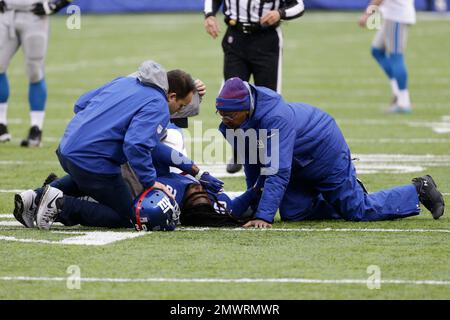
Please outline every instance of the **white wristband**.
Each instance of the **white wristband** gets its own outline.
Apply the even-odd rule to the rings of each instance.
[[[205,172],[199,169],[198,173],[195,175],[195,177],[197,180],[201,180],[200,179],[203,174]]]

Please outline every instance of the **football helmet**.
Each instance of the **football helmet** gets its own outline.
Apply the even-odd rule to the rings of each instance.
[[[173,231],[179,223],[180,209],[178,203],[161,190],[156,188],[149,188],[143,192],[140,196],[137,197],[134,203],[134,210],[136,221],[135,228],[139,231]]]

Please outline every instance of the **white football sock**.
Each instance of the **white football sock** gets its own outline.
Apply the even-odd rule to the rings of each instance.
[[[399,90],[398,96],[397,105],[402,108],[410,108],[411,106],[410,98],[408,89],[403,89],[405,90]]]
[[[397,82],[395,78],[391,79],[390,78],[390,83],[393,95],[397,97],[399,93],[399,90]]]
[[[4,103],[0,103],[0,123],[3,124],[7,125],[7,108],[8,106],[6,102]]]
[[[45,111],[30,111],[31,126],[37,126],[41,131],[42,129],[45,116]]]

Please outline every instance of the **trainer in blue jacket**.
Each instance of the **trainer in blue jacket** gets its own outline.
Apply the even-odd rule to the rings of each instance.
[[[165,190],[166,186],[156,181],[156,173],[152,159],[152,151],[159,142],[169,122],[170,114],[178,111],[185,105],[190,103],[196,86],[190,75],[180,70],[166,71],[158,64],[152,61],[145,61],[140,67],[136,76],[120,77],[94,90],[87,92],[76,101],[74,108],[75,115],[68,125],[58,148],[57,153],[61,166],[69,174],[36,193],[33,189],[15,196],[15,214],[24,217],[30,215],[30,227],[34,226],[32,218],[35,217],[37,226],[41,229],[49,229],[55,220],[62,221],[67,225],[78,223],[81,213],[86,225],[109,227],[129,227],[134,225],[131,193],[122,176],[120,166],[128,161],[144,188],[156,187]],[[84,195],[94,199],[99,203],[80,200]]]
[[[342,218],[354,221],[371,221],[396,219],[420,214],[419,200],[437,220],[444,212],[444,201],[433,180],[429,175],[413,179],[413,183],[374,193],[367,194],[357,180],[349,148],[338,126],[332,117],[318,108],[302,103],[286,103],[280,95],[269,89],[262,87],[256,87],[238,78],[232,78],[226,81],[216,101],[216,107],[222,118],[219,130],[238,152],[244,165],[247,188],[257,185],[263,185],[263,192],[255,213],[255,218],[244,226],[251,227],[270,227],[279,208],[282,221],[298,221],[308,219]],[[257,143],[251,143],[251,132],[257,136]],[[239,150],[239,145],[244,146],[243,150]]]

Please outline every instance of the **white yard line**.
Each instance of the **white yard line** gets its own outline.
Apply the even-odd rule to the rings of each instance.
[[[398,229],[376,228],[273,228],[261,229],[229,228],[190,228],[180,227],[175,230],[178,231],[191,231],[195,232],[214,231],[239,232],[347,232],[382,233],[450,233],[450,229]],[[92,234],[90,238],[101,237],[109,234],[113,237],[117,237],[117,234],[122,235],[126,234],[139,235],[149,234],[152,232],[123,232],[101,231],[74,231],[69,230],[65,231],[50,231],[53,233],[58,233],[80,235]],[[0,221],[0,226],[9,226],[18,227],[23,226],[17,221]],[[11,240],[9,239],[4,239],[0,237],[0,240]],[[15,239],[19,241],[23,239]],[[60,223],[58,226],[62,226]]]
[[[237,228],[232,229],[222,228],[182,228],[182,227],[175,230],[182,231],[212,231],[216,230],[234,232],[239,232],[237,231],[246,232],[358,232],[381,233],[450,233],[450,229],[395,229],[373,228],[275,228],[259,229],[251,228],[253,229]]]
[[[14,215],[13,214],[5,213],[1,213],[0,215],[0,219],[7,219],[14,218]]]
[[[295,278],[208,278],[82,278],[81,276],[78,280],[81,282],[102,283],[235,283],[239,284],[246,283],[286,283],[309,284],[333,284],[340,285],[359,284],[364,285],[371,284],[374,282],[366,279],[317,279]],[[408,285],[426,285],[449,286],[450,281],[442,280],[419,280],[397,279],[380,279],[379,284]],[[24,281],[47,282],[60,282],[73,281],[73,278],[59,277],[39,277],[17,276],[1,276],[0,281]]]
[[[75,245],[98,246],[108,245],[115,242],[144,236],[149,233],[139,232],[125,232],[103,231],[70,232],[52,231],[50,233],[67,234],[73,235],[69,237],[61,240],[29,239],[31,238],[17,238],[13,236],[0,236],[0,240],[13,242],[41,244],[64,245]],[[7,225],[21,226],[21,224],[11,220],[12,223]],[[4,225],[5,221],[1,221],[0,226]]]

